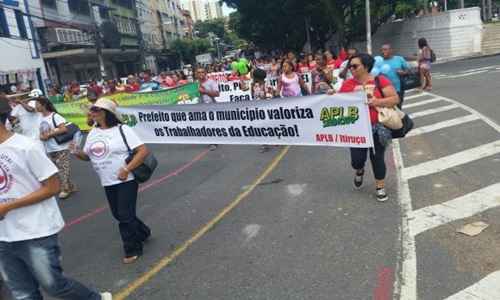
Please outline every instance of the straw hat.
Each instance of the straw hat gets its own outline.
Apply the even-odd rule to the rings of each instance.
[[[117,112],[117,104],[113,101],[107,98],[99,98],[92,106],[92,107],[96,107],[102,109],[103,109],[111,113],[116,116],[118,120],[122,120],[121,117],[120,113]]]

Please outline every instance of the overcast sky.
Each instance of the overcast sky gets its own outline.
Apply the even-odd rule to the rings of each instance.
[[[230,13],[235,11],[234,9],[230,8],[224,3],[223,6],[223,14],[226,16],[228,16]]]

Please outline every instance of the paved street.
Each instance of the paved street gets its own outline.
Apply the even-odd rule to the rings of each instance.
[[[222,146],[210,153],[205,146],[177,145],[151,147],[161,162],[154,179],[141,188],[138,213],[153,229],[153,238],[146,246],[144,255],[136,264],[126,266],[121,263],[122,252],[118,229],[108,210],[103,191],[90,165],[74,161],[73,177],[81,191],[73,197],[60,203],[68,226],[61,235],[65,273],[101,290],[111,290],[120,299],[378,299],[391,299],[394,292],[402,299],[500,299],[498,283],[500,279],[500,134],[500,109],[498,105],[499,69],[499,56],[444,64],[433,67],[438,74],[432,93],[409,94],[405,110],[415,118],[416,128],[410,137],[395,143],[387,154],[389,203],[377,203],[374,197],[373,177],[369,171],[362,191],[353,191],[348,150],[320,147],[277,147],[262,155],[256,146]],[[475,238],[455,233],[462,226],[475,221],[484,221],[491,226]]]

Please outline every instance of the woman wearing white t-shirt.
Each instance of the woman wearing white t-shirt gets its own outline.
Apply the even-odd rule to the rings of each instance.
[[[67,132],[66,121],[60,114],[58,114],[53,104],[45,97],[38,97],[36,100],[36,110],[42,114],[42,118],[40,122],[40,139],[43,143],[46,151],[48,155],[54,163],[59,168],[59,175],[61,182],[61,191],[59,194],[59,199],[65,199],[69,197],[71,193],[76,191],[75,185],[71,182],[70,177],[71,170],[70,167],[70,154],[68,149],[69,143],[58,144],[54,138],[56,136],[64,134]]]
[[[144,242],[151,236],[151,230],[136,216],[136,206],[138,190],[138,184],[131,172],[143,163],[149,152],[144,144],[129,126],[122,124],[114,102],[105,98],[100,98],[90,109],[90,114],[96,125],[89,133],[83,150],[78,150],[76,145],[71,145],[72,153],[81,160],[90,161],[97,173],[104,188],[111,211],[114,217],[119,223],[119,228],[124,246],[125,255],[123,262],[127,264],[135,261],[142,255]],[[127,164],[125,160],[129,155],[124,139],[121,134],[120,128],[128,144],[135,154],[133,159]]]

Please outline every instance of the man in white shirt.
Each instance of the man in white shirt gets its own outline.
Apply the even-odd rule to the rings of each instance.
[[[21,132],[21,134],[30,138],[37,141],[40,141],[39,137],[40,135],[39,129],[41,120],[42,118],[41,114],[36,111],[36,104],[35,100],[26,101],[18,99],[13,101],[15,106],[14,106],[10,115],[18,120]]]
[[[199,103],[209,104],[217,102],[215,98],[220,96],[219,88],[217,82],[207,77],[207,72],[204,68],[198,67],[196,73],[199,83],[199,90],[201,99]],[[211,151],[212,151],[217,149],[217,145],[213,144],[209,146]]]
[[[43,299],[39,287],[43,288],[53,298],[68,299],[111,300],[112,296],[108,293],[100,294],[71,279],[67,278],[63,275],[60,259],[61,255],[57,235],[64,228],[64,222],[55,198],[60,189],[60,185],[57,175],[58,170],[46,155],[40,145],[28,138],[8,131],[5,126],[6,121],[10,114],[11,108],[8,102],[0,98],[0,273],[5,284],[9,288],[14,299]]]

